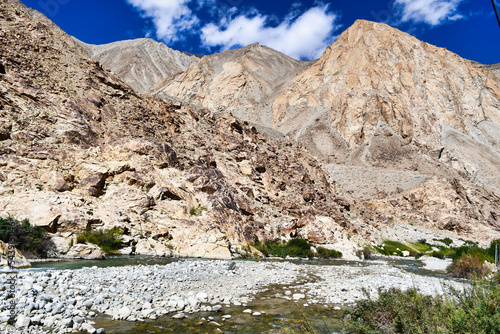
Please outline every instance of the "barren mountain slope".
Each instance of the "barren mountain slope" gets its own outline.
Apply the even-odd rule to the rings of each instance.
[[[258,81],[248,80],[261,70],[261,66],[244,66],[246,58],[228,56],[247,50],[246,55],[254,57],[257,45],[207,57],[188,71],[176,77],[160,91],[217,110],[218,103],[238,117],[266,126],[271,123],[274,128],[293,137],[329,166],[325,167],[341,186],[368,207],[405,224],[412,223],[436,229],[446,229],[485,235],[477,229],[497,229],[500,222],[499,200],[500,186],[500,145],[499,82],[494,69],[465,60],[450,52],[422,42],[390,26],[364,21],[358,21],[328,48],[319,61],[305,68],[294,79],[289,75],[277,85],[262,86]],[[266,67],[276,53],[262,54],[262,67]],[[237,69],[236,74],[220,75],[220,68]],[[258,111],[259,117],[251,117],[244,110]],[[247,99],[252,95],[259,96],[260,100]],[[274,99],[271,108],[268,98]]]
[[[120,227],[126,232],[123,242],[129,246],[124,252],[134,251],[144,254],[173,254],[226,258],[247,242],[282,236],[300,235],[318,243],[350,245],[352,251],[357,238],[361,239],[369,227],[363,228],[364,216],[381,221],[386,219],[367,209],[357,210],[349,198],[338,197],[338,188],[321,166],[306,150],[292,142],[275,142],[227,113],[215,115],[206,109],[192,110],[180,104],[175,105],[150,96],[141,96],[95,61],[91,60],[77,43],[40,14],[29,10],[17,0],[7,0],[0,4],[0,180],[0,216],[10,215],[19,219],[27,218],[51,232],[60,252],[68,251],[69,237],[75,233],[91,227]],[[358,233],[349,240],[347,234],[354,230]],[[357,219],[349,217],[354,212]]]
[[[185,72],[172,78],[168,78],[151,89],[152,93],[169,95],[217,111],[230,111],[241,120],[269,126],[272,116],[266,111],[270,109],[270,103],[281,86],[285,85],[302,69],[310,63],[295,60],[279,52],[256,43],[240,49],[230,50],[217,54],[202,57],[201,61]]]
[[[198,62],[199,58],[195,56],[186,54],[169,48],[164,43],[160,43],[150,39],[144,38],[117,42],[101,45],[92,45],[76,40],[85,50],[91,58],[99,62],[128,84],[137,91],[143,93],[147,91],[154,85],[173,75],[183,72]]]

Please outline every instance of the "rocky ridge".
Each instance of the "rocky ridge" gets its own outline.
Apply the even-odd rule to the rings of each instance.
[[[270,48],[255,43],[246,47],[202,57],[198,63],[183,73],[169,78],[151,88],[150,93],[159,95],[163,94],[180,98],[190,103],[208,108],[215,111],[230,111],[241,120],[266,126],[271,123],[271,115],[267,111],[270,107],[270,102],[282,86],[286,86],[292,78],[311,62],[298,61]]]
[[[128,84],[135,90],[141,93],[148,91],[151,87],[169,77],[185,71],[199,61],[198,57],[171,49],[164,44],[147,38],[141,38],[132,40],[122,41],[101,45],[94,45],[85,43],[75,39],[83,48],[92,59],[97,61],[110,70],[122,80]]]

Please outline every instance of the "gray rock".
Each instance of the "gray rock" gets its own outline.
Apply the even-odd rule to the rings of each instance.
[[[199,292],[196,294],[196,298],[200,301],[198,302],[205,303],[208,301],[208,294],[206,292],[202,291],[203,292]]]
[[[125,306],[125,307],[120,308],[120,309],[117,314],[117,318],[118,320],[122,319],[126,319],[130,316],[132,312],[130,308]]]
[[[186,317],[184,313],[181,312],[177,314],[172,317],[172,318],[177,319],[182,319]]]
[[[217,312],[221,311],[222,307],[221,305],[215,305],[213,306],[212,307],[212,311]]]
[[[64,304],[57,304],[53,307],[52,312],[52,314],[55,315],[62,313],[65,311],[65,307]]]
[[[18,315],[15,325],[16,328],[27,328],[29,327],[31,323],[31,319],[28,317],[21,314],[22,315]]]
[[[86,331],[91,334],[93,334],[97,332],[97,330],[90,324],[86,322],[84,322],[81,326],[82,330]]]
[[[74,322],[78,324],[80,324],[84,322],[85,320],[86,319],[80,316],[75,316],[73,319]]]
[[[34,324],[40,324],[42,322],[43,316],[41,315],[37,315],[31,318],[31,323]]]
[[[73,319],[69,318],[68,318],[61,320],[61,327],[65,327],[68,328],[73,326]]]
[[[84,244],[77,244],[73,245],[71,249],[68,252],[65,257],[67,258],[84,259],[105,259],[106,257],[104,253],[97,245],[88,243]]]
[[[87,308],[91,308],[94,304],[95,303],[91,300],[86,300],[82,305]]]

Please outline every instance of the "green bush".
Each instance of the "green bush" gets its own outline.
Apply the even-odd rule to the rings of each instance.
[[[119,227],[115,227],[115,228],[103,230],[94,230],[86,231],[77,235],[76,243],[90,243],[94,244],[98,246],[107,254],[111,253],[117,250],[121,247],[121,236],[123,233]]]
[[[484,276],[490,272],[484,264],[485,261],[483,256],[476,254],[472,254],[462,253],[459,257],[454,259],[452,263],[447,269],[448,272],[454,276],[458,277],[467,278],[479,278]]]
[[[284,257],[288,256],[293,257],[306,257],[311,258],[315,257],[328,258],[338,258],[342,257],[342,253],[334,250],[327,249],[323,247],[316,247],[316,254],[312,249],[313,245],[304,239],[296,238],[290,240],[286,243],[274,241],[268,241],[264,243],[258,243],[253,246],[265,256],[269,256]]]
[[[344,333],[351,333],[454,333],[458,334],[467,333],[500,333],[500,286],[496,280],[488,281],[482,280],[473,282],[470,287],[463,291],[453,290],[447,295],[434,297],[422,295],[415,289],[404,291],[393,289],[385,291],[380,291],[378,300],[369,299],[358,302],[351,310],[346,311],[344,321]]]
[[[27,219],[21,221],[21,222],[11,217],[6,218],[0,218],[0,240],[1,240],[7,243],[11,243],[27,257],[47,257],[48,253],[52,247],[53,244],[46,232],[39,226],[32,226]]]
[[[442,317],[449,312],[443,299],[422,295],[415,289],[410,289],[405,291],[392,288],[388,290],[379,290],[379,296],[378,300],[369,299],[369,294],[365,292],[367,299],[358,302],[353,309],[346,312],[344,323],[346,333],[418,333],[440,333],[440,326]]]

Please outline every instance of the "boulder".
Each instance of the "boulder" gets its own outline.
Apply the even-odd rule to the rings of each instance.
[[[105,253],[96,245],[88,243],[83,244],[79,243],[74,245],[73,245],[66,255],[65,258],[80,259],[86,259],[90,260],[101,259],[106,259]]]
[[[186,247],[178,251],[181,256],[191,257],[206,258],[228,260],[233,259],[230,250],[226,247],[220,246],[215,244],[205,243],[201,243],[203,244],[198,244]]]

